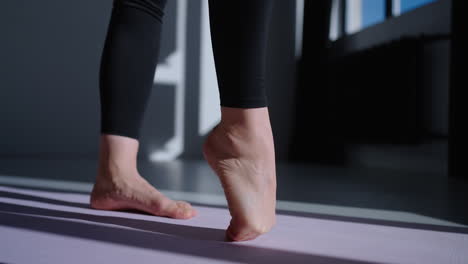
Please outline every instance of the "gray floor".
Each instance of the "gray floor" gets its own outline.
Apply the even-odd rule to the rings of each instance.
[[[171,197],[190,201],[197,206],[201,216],[189,221],[174,220],[130,212],[106,212],[89,209],[87,204],[96,166],[95,161],[75,159],[13,159],[2,158],[0,164],[0,263],[89,263],[106,262],[109,257],[116,263],[165,261],[156,263],[206,263],[229,262],[260,263],[388,263],[468,263],[468,215],[464,201],[467,188],[466,182],[450,180],[439,170],[373,167],[345,168],[316,167],[304,164],[278,164],[278,224],[271,233],[258,240],[233,245],[222,241],[223,230],[230,220],[221,188],[215,176],[203,161],[179,161],[163,163],[139,162],[139,170],[149,181]]]

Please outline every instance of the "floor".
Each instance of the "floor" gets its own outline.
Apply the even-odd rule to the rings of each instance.
[[[224,242],[224,231],[230,219],[221,187],[208,167],[202,161],[181,161],[161,163],[140,162],[139,170],[148,180],[172,198],[188,200],[196,206],[200,216],[190,220],[176,220],[133,212],[112,212],[89,209],[88,201],[96,165],[92,160],[42,159],[32,158],[28,160],[2,158],[0,164],[0,263],[241,263],[468,263],[468,215],[464,201],[467,184],[463,182],[448,179],[436,171],[410,171],[370,168],[329,168],[298,164],[278,164],[278,223],[271,232],[253,241],[234,243]]]

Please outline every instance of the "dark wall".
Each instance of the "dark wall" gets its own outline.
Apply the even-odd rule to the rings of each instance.
[[[298,117],[295,123],[293,160],[345,165],[353,155],[353,144],[418,144],[434,137],[448,137],[448,104],[450,60],[450,20],[451,0],[441,0],[392,18],[353,34],[343,36],[336,41],[325,43],[318,33],[327,20],[322,11],[330,7],[322,3],[306,2],[306,9],[304,34],[304,55],[300,64],[297,104]]]
[[[35,155],[65,157],[77,156],[96,157],[98,144],[99,120],[98,68],[113,1],[59,1],[49,0],[43,1],[5,0],[0,11],[0,59],[0,155]],[[286,157],[289,145],[290,119],[292,112],[295,64],[294,51],[295,1],[276,1],[270,36],[268,76],[267,81],[271,105],[271,117],[277,148],[277,154],[280,159]],[[185,124],[186,124],[184,157],[201,158],[200,146],[203,139],[197,133],[197,116],[193,114],[198,107],[200,48],[200,16],[201,0],[188,0],[186,77]],[[174,90],[171,85],[155,84],[145,120],[141,149],[144,155],[149,154],[150,150],[160,147],[173,135],[174,103]],[[160,62],[164,62],[173,49],[176,23],[175,16],[178,1],[169,1],[166,12]]]
[[[467,133],[466,122],[467,102],[466,104],[467,92],[466,88],[468,85],[466,74],[468,55],[467,49],[468,43],[466,36],[466,13],[468,9],[468,2],[463,0],[453,0],[452,11],[452,35],[451,50],[452,68],[450,76],[450,117],[449,152],[449,176],[454,177],[468,179],[468,168],[466,165],[466,151],[468,144],[466,137]]]
[[[342,38],[331,44],[330,54],[335,57],[343,56],[401,39],[402,38],[416,38],[425,37],[428,39],[425,43],[421,45],[421,49],[424,54],[421,61],[424,86],[424,90],[418,95],[424,99],[424,115],[423,120],[426,133],[439,136],[448,136],[448,103],[450,60],[450,42],[449,37],[451,30],[451,0],[439,0],[430,4],[403,14],[397,17],[391,18],[383,23],[372,26],[357,33]],[[389,78],[392,78],[392,73],[389,71]]]
[[[97,84],[99,59],[105,35],[106,23],[109,19],[110,1],[42,1],[8,0],[2,2],[0,13],[0,32],[2,32],[0,44],[0,153],[17,155],[45,153],[56,154],[88,154],[96,151],[99,116],[98,111],[98,93]]]
[[[270,26],[270,33],[268,45],[267,72],[267,77],[266,84],[269,101],[269,105],[270,117],[275,140],[275,150],[277,158],[281,160],[286,160],[291,149],[291,143],[293,135],[292,130],[295,114],[294,110],[296,99],[296,78],[297,58],[295,56],[295,21],[296,9],[294,1],[276,1]]]

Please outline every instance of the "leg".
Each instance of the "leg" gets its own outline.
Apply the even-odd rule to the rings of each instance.
[[[190,218],[196,214],[188,203],[170,200],[150,185],[137,171],[137,159],[139,132],[147,101],[150,95],[159,53],[159,46],[163,12],[167,0],[115,0],[101,60],[100,77],[101,123],[101,131],[98,175],[91,196],[91,208],[108,210],[135,209],[156,215],[178,218]]]
[[[232,219],[226,233],[228,238],[236,241],[253,239],[259,235],[269,231],[275,223],[276,185],[275,158],[273,138],[268,112],[266,95],[264,86],[265,64],[265,49],[267,38],[268,24],[273,2],[272,0],[251,0],[229,1],[210,0],[209,5],[213,48],[219,87],[221,106],[221,121],[211,132],[208,136],[203,147],[203,151],[206,159],[220,179],[226,195]]]

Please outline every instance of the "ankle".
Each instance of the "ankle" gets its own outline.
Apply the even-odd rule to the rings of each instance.
[[[111,160],[120,161],[136,160],[137,155],[139,146],[138,140],[131,138],[121,136],[106,134],[102,134],[100,138],[100,147],[99,145],[100,153],[100,157],[107,158]]]
[[[102,134],[101,136],[99,154],[99,162],[98,175],[106,177],[114,177],[122,174],[125,175],[135,173],[137,169],[136,165],[137,161],[138,141],[134,139],[112,135]]]
[[[236,135],[243,137],[263,137],[268,136],[271,132],[271,126],[267,107],[259,108],[250,108],[246,109],[242,108],[237,108],[221,107],[221,120],[219,124],[220,128],[224,129],[224,132],[235,136]]]
[[[240,122],[229,122],[233,120],[228,120],[228,122],[221,121],[213,130],[208,137],[203,146],[204,155],[223,159],[228,158],[245,158],[251,160],[271,160],[274,156],[274,141],[268,118],[267,120],[267,124],[261,125],[247,124]]]
[[[137,168],[135,162],[131,161],[124,161],[120,160],[116,161],[107,160],[105,161],[100,161],[99,164],[98,170],[98,174],[107,177],[111,177],[113,178],[124,175],[132,175],[136,173],[137,173]]]
[[[269,118],[268,107],[256,108],[241,108],[221,107],[221,123],[227,126],[234,126],[253,127],[257,127],[260,125],[269,125],[270,121]]]

